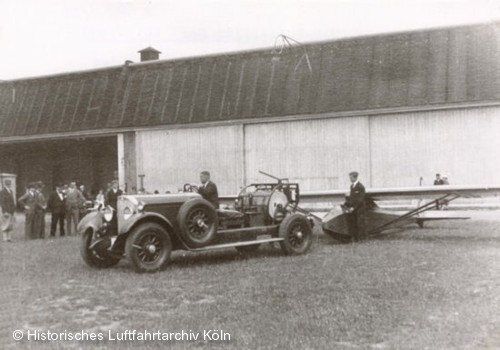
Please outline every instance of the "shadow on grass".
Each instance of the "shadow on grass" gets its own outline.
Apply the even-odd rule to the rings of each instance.
[[[233,249],[222,250],[210,252],[194,252],[182,251],[176,252],[172,255],[172,259],[168,266],[178,268],[188,268],[200,265],[207,266],[227,264],[239,261],[248,261],[256,259],[274,259],[286,257],[279,247],[273,247],[266,245],[251,253],[241,253]]]
[[[500,236],[492,236],[488,237],[482,236],[469,236],[449,235],[423,234],[418,235],[405,235],[407,236],[397,235],[378,238],[382,241],[401,241],[436,242],[450,243],[473,242],[500,242]]]
[[[442,227],[426,227],[422,229],[411,227],[401,227],[387,230],[380,234],[372,236],[358,243],[344,242],[333,238],[326,234],[320,235],[319,244],[332,245],[338,245],[361,244],[369,242],[378,241],[382,242],[387,241],[407,241],[430,242],[488,242],[500,242],[500,237],[498,234],[499,231],[489,230],[483,230],[478,233],[474,232],[474,227],[466,234],[458,235],[452,233],[453,231],[464,228]]]
[[[241,262],[259,261],[259,259],[273,260],[281,259],[285,259],[289,257],[283,253],[279,246],[273,247],[266,244],[254,252],[248,253],[241,253],[232,248],[207,252],[192,252],[179,250],[172,252],[170,260],[167,264],[160,269],[160,271],[165,271],[170,269],[174,269],[178,270],[214,266],[221,266]],[[112,268],[121,271],[131,271],[133,268],[130,262],[124,257],[118,265]]]

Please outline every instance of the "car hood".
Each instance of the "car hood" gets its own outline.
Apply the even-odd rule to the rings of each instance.
[[[142,202],[146,204],[154,204],[177,203],[182,203],[190,199],[197,198],[201,198],[200,194],[194,193],[179,193],[175,194],[163,194],[141,195],[124,195],[119,198],[122,198],[128,200],[135,204]]]

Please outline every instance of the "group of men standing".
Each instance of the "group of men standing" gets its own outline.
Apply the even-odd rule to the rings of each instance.
[[[25,238],[30,239],[45,238],[45,214],[48,210],[51,214],[50,237],[55,237],[58,225],[59,227],[59,236],[72,235],[76,233],[78,223],[87,211],[85,204],[92,199],[82,184],[79,189],[74,181],[67,185],[58,184],[47,200],[42,191],[44,185],[40,182],[28,183],[26,193],[18,199],[19,205],[23,207],[25,212]],[[2,210],[1,227],[3,241],[10,242],[12,241],[11,233],[14,227],[16,206],[13,193],[11,180],[5,179],[0,194],[0,206]],[[113,181],[110,185],[105,197],[102,192],[97,196],[96,201],[102,204],[106,203],[112,205],[115,209],[117,199],[123,192],[119,190],[117,181]]]
[[[51,219],[50,236],[55,237],[58,224],[59,226],[60,237],[66,235],[65,228],[65,219],[66,221],[66,230],[69,235],[76,233],[76,229],[81,217],[84,212],[84,206],[87,199],[81,190],[78,189],[75,182],[69,184],[68,188],[65,188],[61,185],[56,185],[56,189],[51,193],[47,204],[47,208],[51,213]]]
[[[45,197],[42,192],[42,183],[31,183],[28,184],[26,193],[17,200],[24,207],[25,213],[25,235],[27,239],[45,238],[45,211],[47,207],[47,202]]]
[[[65,236],[66,232],[70,235],[76,234],[78,224],[82,217],[86,214],[87,210],[85,206],[86,202],[95,202],[104,205],[105,202],[115,208],[117,199],[123,192],[119,190],[117,181],[113,181],[110,185],[105,198],[101,198],[102,191],[94,198],[87,194],[83,185],[79,189],[74,181],[66,188],[61,185],[57,185],[55,189],[51,194],[47,203],[47,208],[51,213],[51,221],[50,236],[55,238],[57,227],[59,225],[59,232],[60,236]]]
[[[50,230],[50,236],[55,237],[57,225],[59,225],[60,236],[65,236],[66,232],[70,235],[76,233],[76,228],[80,218],[80,213],[86,201],[85,197],[77,187],[75,182],[70,183],[65,189],[62,185],[56,185],[55,191],[51,193],[48,200],[47,200],[42,192],[43,183],[28,183],[26,193],[18,199],[19,204],[25,209],[25,238],[30,239],[45,238],[45,214],[47,210],[52,214]]]

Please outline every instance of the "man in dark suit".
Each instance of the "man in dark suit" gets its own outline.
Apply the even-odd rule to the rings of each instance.
[[[48,203],[48,207],[51,212],[51,225],[50,236],[55,238],[55,234],[57,227],[58,222],[59,226],[60,237],[65,236],[65,229],[64,224],[66,212],[66,199],[63,193],[62,189],[62,185],[58,184],[55,190],[50,194]]]
[[[217,209],[219,208],[219,203],[218,192],[216,184],[210,180],[210,173],[207,171],[201,171],[200,176],[201,186],[198,187],[198,192],[204,199],[208,201]]]
[[[3,241],[7,242],[11,242],[11,232],[13,228],[15,221],[14,212],[15,214],[15,205],[13,193],[11,187],[11,180],[6,179],[0,192],[0,205],[2,212],[1,224],[1,228],[3,235]]]
[[[36,190],[36,183],[30,183],[27,187],[27,192],[17,200],[24,207],[25,211],[25,235],[26,239],[34,239],[38,238],[39,234],[36,230],[35,219],[35,213],[38,201]]]
[[[436,177],[434,181],[434,185],[444,185],[445,183],[441,177],[442,176],[438,173],[437,172]]]
[[[351,183],[350,190],[350,194],[346,201],[345,206],[347,209],[347,215],[349,231],[354,241],[358,241],[366,236],[366,206],[365,202],[366,196],[365,188],[358,179],[359,173],[354,171],[349,174]]]
[[[116,210],[117,208],[117,198],[123,194],[122,190],[119,189],[118,185],[118,181],[114,180],[111,185],[111,187],[106,194],[106,205],[108,205],[112,207],[112,208]]]

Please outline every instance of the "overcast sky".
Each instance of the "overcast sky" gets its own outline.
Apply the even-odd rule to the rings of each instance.
[[[138,50],[150,45],[162,51],[161,59],[191,56],[273,46],[278,34],[285,34],[301,42],[308,42],[369,34],[500,20],[500,0],[372,0],[266,0],[44,0],[0,0],[0,80],[4,80],[123,64],[126,59],[138,61]]]

